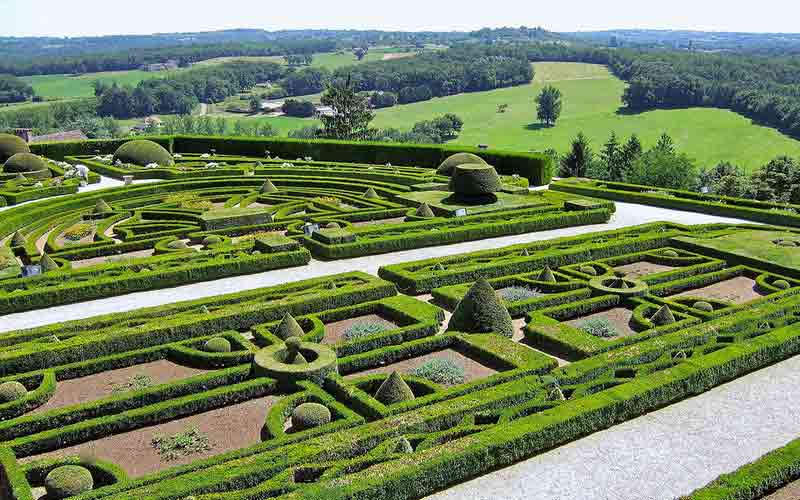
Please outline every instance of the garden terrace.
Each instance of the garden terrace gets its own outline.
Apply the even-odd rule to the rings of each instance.
[[[46,173],[41,172],[25,173],[21,177],[16,173],[4,172],[0,163],[0,206],[11,206],[30,201],[61,195],[78,193],[80,180],[74,177],[70,178],[65,176],[65,168],[69,167],[69,163],[48,160]],[[100,183],[100,177],[97,173],[89,172],[88,183]]]
[[[800,238],[800,231],[768,226],[736,225],[687,226],[659,223],[390,266],[376,277],[357,272],[13,332],[0,336],[0,382],[14,398],[0,405],[0,472],[7,497],[26,500],[39,495],[49,473],[60,466],[80,464],[91,473],[95,486],[75,499],[224,499],[375,498],[416,499],[662,407],[800,353],[800,272],[794,264],[796,246],[776,243]],[[512,317],[525,319],[524,331],[510,338],[493,332],[465,333],[446,328],[447,309],[453,310],[478,278],[487,278]],[[771,244],[768,251],[737,254],[725,242],[733,234]],[[708,295],[708,287],[730,283],[738,290],[745,279],[750,289],[744,300]],[[65,392],[102,380],[116,384],[79,401]],[[396,284],[412,296],[432,292],[432,299],[397,294]],[[780,472],[785,484],[794,476]]]
[[[301,147],[297,142],[211,141],[174,137],[156,139],[173,150],[213,145],[221,149],[207,153],[169,153],[155,143],[161,154],[174,157],[174,164],[164,168],[115,164],[109,151],[123,141],[103,141],[42,145],[41,152],[89,166],[93,173],[118,176],[167,177],[163,181],[74,194],[9,209],[0,216],[0,243],[13,252],[0,261],[0,315],[45,307],[307,264],[313,256],[326,259],[347,258],[609,221],[614,203],[561,193],[529,191],[527,178],[509,174],[501,177],[500,191],[484,202],[452,201],[447,178],[426,167],[338,162],[345,144],[325,142],[313,143],[320,151],[332,154],[337,161],[314,160],[307,156],[291,163],[275,158],[239,156],[243,149],[263,152],[268,147]],[[417,155],[432,161],[449,149],[421,149]],[[360,146],[350,144],[356,157],[367,155]],[[489,159],[503,160],[503,153],[486,153]],[[421,210],[429,202],[430,213]]]

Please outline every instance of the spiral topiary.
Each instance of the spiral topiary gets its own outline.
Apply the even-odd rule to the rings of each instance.
[[[448,331],[456,331],[468,333],[488,333],[493,332],[511,338],[514,332],[513,321],[508,311],[491,285],[484,279],[479,279],[469,290],[457,305],[454,311],[448,326]]]
[[[457,196],[471,198],[489,196],[501,189],[501,181],[499,176],[493,167],[485,164],[464,164],[456,167],[453,172],[449,185],[450,190],[454,192]]]
[[[227,353],[231,352],[232,348],[231,344],[229,340],[223,337],[215,337],[206,341],[204,345],[204,350],[208,352],[215,353]]]
[[[94,480],[89,470],[84,467],[76,465],[65,465],[54,469],[48,473],[45,479],[45,487],[48,499],[52,499],[57,500],[86,493],[94,488]]]
[[[17,381],[9,381],[0,384],[0,404],[17,400],[23,397],[27,394],[27,390],[24,385]]]
[[[387,406],[393,404],[408,401],[415,399],[413,392],[407,384],[395,370],[380,386],[375,394],[375,399]]]
[[[4,162],[3,171],[6,173],[37,173],[37,177],[50,177],[51,174],[46,162],[40,157],[31,153],[17,153]]]
[[[150,140],[133,140],[123,144],[115,151],[113,159],[115,163],[118,159],[120,162],[144,166],[155,163],[162,167],[170,167],[175,165],[174,160],[172,155],[162,146]]]
[[[293,430],[298,431],[309,429],[330,423],[332,419],[331,411],[325,406],[318,403],[309,402],[300,404],[292,411],[291,422]]]
[[[457,153],[452,155],[443,161],[439,166],[436,173],[440,175],[450,176],[455,168],[460,165],[469,164],[486,164],[485,160],[479,156],[471,153]]]
[[[30,149],[28,145],[24,140],[17,136],[12,134],[0,134],[0,163],[5,163],[10,158],[16,154],[21,153],[30,153]]]

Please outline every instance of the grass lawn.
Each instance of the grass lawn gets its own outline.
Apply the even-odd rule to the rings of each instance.
[[[170,71],[149,72],[138,70],[129,71],[121,71],[90,73],[79,75],[41,75],[20,77],[32,85],[37,94],[47,99],[66,99],[80,97],[94,97],[94,91],[92,84],[96,79],[109,83],[116,82],[120,85],[129,85],[134,86],[144,79],[163,78],[169,76]]]
[[[679,237],[679,239],[707,247],[739,255],[772,261],[787,267],[800,268],[800,247],[789,247],[777,245],[773,241],[779,239],[796,241],[800,240],[797,234],[784,232],[755,230],[753,231],[739,231],[729,234],[712,238],[686,237]]]

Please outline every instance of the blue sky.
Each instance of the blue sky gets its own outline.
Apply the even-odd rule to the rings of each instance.
[[[800,5],[796,0],[762,0],[742,8],[730,0],[671,0],[667,2],[647,0],[537,0],[494,0],[487,2],[472,0],[407,0],[390,2],[378,0],[307,0],[299,2],[280,0],[134,0],[0,0],[1,35],[10,36],[48,35],[59,36],[122,34],[142,34],[158,32],[203,31],[231,28],[289,29],[296,28],[333,28],[419,30],[470,30],[486,26],[542,26],[551,30],[564,31],[623,28],[693,29],[717,31],[800,32],[797,22]]]

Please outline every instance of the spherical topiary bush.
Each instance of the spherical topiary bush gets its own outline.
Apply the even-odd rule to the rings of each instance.
[[[293,430],[300,431],[316,427],[330,423],[332,418],[330,410],[322,404],[310,402],[312,403],[303,403],[297,406],[292,412],[291,421]]]
[[[0,384],[0,404],[17,400],[23,397],[27,394],[27,390],[24,385],[16,381],[8,381]]]
[[[782,280],[777,280],[772,283],[773,286],[782,290],[785,290],[791,287],[790,283],[788,281],[784,280],[780,279]]]
[[[17,136],[12,134],[0,134],[0,163],[3,163],[16,154],[21,153],[30,153],[30,149],[28,145],[24,140]]]
[[[150,140],[134,140],[125,143],[118,148],[114,154],[114,163],[118,160],[122,162],[142,166],[154,163],[164,167],[174,166],[174,161],[173,156],[162,146]]]
[[[207,247],[211,245],[218,244],[222,242],[223,241],[221,237],[216,235],[208,235],[202,240],[202,244]]]
[[[29,173],[38,172],[44,174],[40,176],[49,176],[49,170],[45,161],[39,156],[29,153],[17,153],[7,160],[3,167],[3,173]]]
[[[186,249],[188,248],[187,243],[181,240],[175,240],[170,242],[167,245],[168,248],[176,250],[181,250]]]
[[[387,406],[393,404],[413,400],[415,397],[412,390],[399,374],[395,371],[382,383],[375,394],[375,399]]]
[[[437,174],[442,175],[450,176],[455,168],[460,165],[467,164],[486,164],[485,160],[475,154],[469,153],[457,153],[450,156],[441,163],[437,170]]]
[[[501,189],[501,183],[500,178],[494,168],[485,164],[467,164],[457,166],[454,170],[448,187],[458,196],[463,197],[482,197],[491,195]]]
[[[84,467],[76,465],[65,465],[54,469],[48,473],[45,479],[45,487],[48,498],[56,500],[78,495],[92,490],[94,485],[94,481],[90,471]]]
[[[704,301],[697,301],[691,306],[695,309],[706,312],[712,312],[714,308],[712,304],[708,302]]]
[[[491,285],[484,279],[480,279],[472,286],[464,297],[456,306],[448,326],[448,330],[469,333],[488,333],[493,332],[511,338],[514,332],[513,321],[508,311]]]
[[[232,348],[230,341],[228,339],[221,337],[216,337],[206,341],[204,345],[204,350],[208,352],[215,353],[226,353],[231,352]]]
[[[673,250],[669,249],[662,251],[661,254],[663,256],[673,258],[679,256],[677,252]]]

